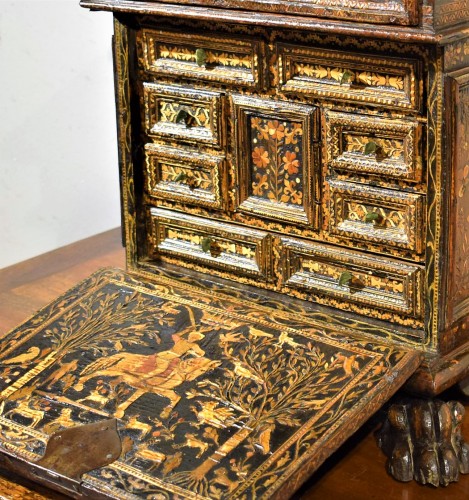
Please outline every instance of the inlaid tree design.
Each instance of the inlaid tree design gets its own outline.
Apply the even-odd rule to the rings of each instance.
[[[345,381],[349,380],[365,366],[368,361],[362,356],[349,352],[327,353],[312,342],[300,343],[298,339],[283,331],[274,343],[272,334],[250,327],[250,335],[232,332],[220,335],[224,373],[222,378],[204,378],[185,395],[189,399],[212,402],[217,412],[230,410],[234,412],[222,420],[226,423],[237,413],[237,421],[229,438],[218,446],[215,451],[191,471],[179,471],[167,477],[169,481],[194,491],[203,496],[214,495],[220,496],[222,491],[231,491],[275,450],[275,434],[279,428],[291,433],[305,423],[305,415],[312,411],[319,411],[329,399],[335,397],[340,391]],[[223,456],[228,456],[224,476],[225,482],[214,490],[213,483],[217,483],[214,468],[219,467]],[[231,452],[242,447],[244,459],[238,460]]]

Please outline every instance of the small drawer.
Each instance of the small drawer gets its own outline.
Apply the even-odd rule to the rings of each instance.
[[[424,199],[422,195],[379,188],[335,180],[329,180],[330,194],[330,209],[329,232],[334,235],[353,240],[364,241],[410,250],[419,254],[423,252],[424,244],[423,240],[424,214]]]
[[[338,299],[336,306],[344,301],[354,304],[365,305],[417,318],[422,316],[422,301],[421,292],[424,275],[420,267],[379,257],[367,257],[362,254],[339,248],[329,247],[324,245],[307,243],[298,240],[283,238],[282,243],[284,258],[284,284],[288,288],[298,289],[307,293],[306,298],[318,297],[320,302],[327,303],[322,297],[329,297]]]
[[[223,143],[222,111],[221,94],[216,92],[196,90],[179,86],[167,86],[148,83],[144,83],[144,103],[146,132],[151,137],[171,139],[192,143],[201,143],[217,147],[222,147]]]
[[[327,164],[332,169],[353,173],[374,175],[380,177],[401,179],[411,182],[420,182],[422,178],[422,166],[421,125],[414,121],[409,121],[327,111],[325,115],[326,145]]]
[[[158,30],[142,30],[140,35],[143,51],[143,66],[146,71],[153,74],[166,77],[171,76],[184,77],[188,79],[210,81],[256,88],[260,85],[260,73],[259,64],[262,47],[261,42],[255,39],[217,35],[205,35]]]
[[[147,144],[145,148],[146,156],[146,181],[147,191],[150,196],[162,199],[166,199],[217,209],[223,209],[222,182],[225,170],[225,157],[203,154],[193,151],[151,144]]]
[[[271,251],[270,236],[265,232],[191,216],[167,210],[152,208],[150,212],[151,216],[151,241],[153,249],[153,257],[165,256],[176,257],[179,264],[181,259],[212,268],[218,268],[239,275],[244,275],[267,281],[271,276]]]
[[[382,106],[390,108],[416,110],[420,109],[418,76],[419,72],[419,61],[376,56],[365,54],[353,54],[345,52],[277,43],[279,71],[279,91],[287,93],[300,93],[318,97],[356,102],[360,102],[367,105]]]

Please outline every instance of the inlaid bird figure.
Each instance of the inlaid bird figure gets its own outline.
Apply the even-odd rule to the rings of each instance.
[[[260,384],[264,384],[264,380],[262,379],[256,374],[254,372],[247,364],[242,362],[243,361],[237,360],[239,361],[234,362],[234,373],[239,376],[242,377],[252,380]]]
[[[43,384],[49,387],[58,381],[67,374],[73,372],[77,369],[78,365],[78,359],[74,359],[67,363],[62,364],[45,379]]]
[[[251,335],[258,338],[261,337],[272,338],[273,336],[273,334],[260,330],[252,326],[250,326],[249,331],[250,335]]]
[[[279,346],[280,347],[286,344],[294,348],[299,347],[302,345],[298,343],[293,340],[288,334],[288,332],[282,332],[279,337],[278,341],[275,345]]]
[[[354,376],[354,370],[356,369],[358,370],[360,365],[356,360],[357,355],[348,356],[342,355],[344,354],[338,353],[335,360],[331,365],[332,366],[336,364],[341,364],[346,376]]]
[[[20,365],[28,363],[36,358],[41,353],[40,348],[36,346],[32,346],[26,351],[12,358],[10,358],[1,362],[0,365]]]
[[[229,479],[227,470],[223,467],[215,468],[213,482],[222,486],[225,486],[228,490],[230,492],[235,489],[239,482],[240,481],[233,481]]]

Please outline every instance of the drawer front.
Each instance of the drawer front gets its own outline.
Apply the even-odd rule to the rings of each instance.
[[[319,298],[326,296],[338,299],[339,307],[342,300],[349,303],[369,306],[398,313],[417,318],[422,317],[422,300],[421,293],[423,278],[423,269],[416,266],[379,257],[365,257],[356,252],[315,244],[310,244],[296,240],[284,238],[282,242],[285,263],[283,280],[286,287],[300,290],[306,292],[308,297]]]
[[[223,144],[222,112],[221,93],[198,90],[176,86],[167,86],[148,83],[144,83],[144,100],[146,132],[151,137],[177,140],[192,143],[201,143],[219,147]]]
[[[335,180],[329,180],[330,193],[331,197],[329,228],[330,233],[344,238],[370,242],[409,250],[418,253],[422,253],[424,245],[423,223],[424,217],[423,204],[423,195],[395,191]]]
[[[383,106],[390,108],[416,110],[420,108],[418,83],[419,65],[418,61],[401,59],[385,58],[363,54],[353,54],[331,50],[311,48],[279,43],[277,46],[279,70],[279,90],[288,93],[300,93],[314,96],[347,101],[358,102],[368,105]]]
[[[202,35],[158,30],[144,30],[140,33],[143,50],[143,67],[147,72],[165,77],[171,76],[182,77],[199,81],[203,80],[252,87],[259,87],[261,83],[260,65],[262,45],[260,41],[253,39],[212,35],[206,36]]]
[[[217,209],[221,209],[224,207],[222,185],[225,174],[225,157],[217,156],[152,144],[147,144],[145,148],[146,158],[146,181],[147,193],[153,197],[165,199]]]
[[[309,226],[317,226],[318,212],[316,203],[319,197],[319,164],[315,160],[313,143],[317,138],[316,122],[317,112],[316,107],[256,98],[240,95],[231,95],[232,120],[235,125],[233,146],[237,192],[237,208],[241,212],[277,221]]]
[[[326,144],[326,155],[328,166],[332,169],[353,173],[360,173],[373,175],[381,177],[402,179],[413,182],[421,182],[422,176],[421,125],[414,121],[409,121],[394,119],[386,119],[370,116],[326,111],[325,116]]]
[[[265,232],[204,219],[166,210],[154,208],[150,210],[151,216],[151,227],[153,251],[153,257],[165,256],[177,257],[177,263],[181,263],[181,259],[212,268],[218,268],[236,274],[249,276],[264,280],[270,280],[271,252],[270,236]]]

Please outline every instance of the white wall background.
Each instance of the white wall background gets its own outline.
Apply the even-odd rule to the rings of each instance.
[[[120,222],[111,39],[112,33],[112,14],[102,12],[91,12],[79,6],[79,0],[0,0],[0,268],[118,226]]]

